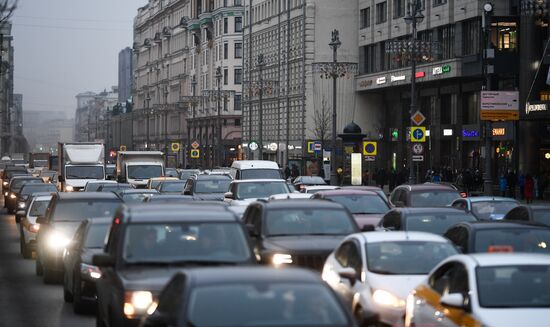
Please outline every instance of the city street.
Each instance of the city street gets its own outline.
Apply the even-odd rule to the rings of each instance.
[[[84,316],[78,316],[73,313],[71,305],[65,304],[63,300],[62,285],[46,285],[35,274],[35,260],[24,260],[19,251],[19,235],[13,215],[8,215],[4,208],[0,212],[0,295],[0,315],[1,319],[0,326],[19,326],[32,327],[36,326],[47,327],[51,326],[68,327],[76,326],[80,327],[95,326],[95,319],[94,315]]]

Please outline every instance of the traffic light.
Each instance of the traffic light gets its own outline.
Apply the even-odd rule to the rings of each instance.
[[[390,131],[391,137],[391,141],[398,141],[399,139],[399,130],[396,128],[391,128]]]

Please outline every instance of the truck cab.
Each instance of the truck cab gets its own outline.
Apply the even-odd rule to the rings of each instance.
[[[117,160],[116,175],[117,173],[117,181],[121,183],[127,183],[132,184],[137,188],[146,188],[149,179],[152,178],[164,176],[165,167],[163,153],[159,151],[122,151],[118,153]]]

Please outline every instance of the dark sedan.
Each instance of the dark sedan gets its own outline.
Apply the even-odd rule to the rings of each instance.
[[[16,202],[17,200],[16,210],[25,210],[26,203],[29,198],[35,193],[54,193],[58,191],[56,186],[52,184],[46,183],[32,183],[30,184],[24,184],[17,196]],[[16,221],[18,221],[16,215]]]
[[[291,326],[295,327],[310,326],[357,326],[356,322],[337,296],[320,278],[317,274],[300,269],[278,269],[263,267],[226,267],[222,268],[203,268],[184,270],[173,277],[160,295],[158,305],[152,314],[144,318],[141,327],[171,326],[178,327],[201,326]]]
[[[535,222],[543,224],[550,226],[550,205],[523,205],[515,208],[511,210],[504,216],[504,220],[528,221]]]
[[[17,199],[19,195],[21,188],[26,184],[40,184],[44,183],[42,179],[37,177],[29,176],[15,176],[10,182],[8,191],[5,197],[5,205],[9,213],[14,213],[17,209]]]
[[[462,197],[458,191],[449,186],[434,184],[420,184],[418,185],[401,185],[395,188],[390,195],[390,203],[395,207],[445,207],[450,205],[454,200]]]
[[[550,228],[540,225],[516,222],[512,222],[498,221],[494,222],[486,221],[480,221],[476,222],[464,222],[456,224],[443,235],[453,242],[458,249],[465,253],[494,252],[526,252],[550,254]]]
[[[296,190],[301,191],[307,186],[322,185],[326,185],[325,181],[322,177],[318,176],[299,176],[294,179],[293,184],[296,189]]]
[[[474,216],[461,210],[450,208],[396,208],[387,213],[381,220],[377,226],[381,229],[391,231],[419,231],[432,233],[442,235],[452,226],[457,223],[461,222],[478,221]]]
[[[340,204],[329,201],[313,200],[278,200],[269,202],[263,201],[258,201],[249,205],[243,216],[243,220],[249,230],[254,246],[255,253],[262,264],[277,266],[287,265],[291,264],[318,270],[322,269],[326,258],[345,236],[359,231],[359,227],[348,210]]]
[[[183,192],[184,195],[190,195],[199,200],[207,200],[224,201],[224,193],[228,192],[232,179],[229,175],[194,175],[188,179]]]
[[[75,313],[81,314],[96,306],[96,282],[101,276],[101,272],[98,267],[92,264],[92,257],[96,254],[102,253],[105,240],[111,224],[112,218],[94,218],[83,221],[76,231],[71,243],[66,248],[63,256],[64,268],[64,300],[67,302],[73,302],[73,309]]]

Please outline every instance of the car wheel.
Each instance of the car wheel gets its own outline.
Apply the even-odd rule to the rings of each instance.
[[[73,310],[75,314],[82,314],[86,312],[86,306],[82,299],[81,290],[81,284],[79,276],[78,277],[75,273],[73,280]]]
[[[35,261],[35,271],[37,276],[42,276],[43,274],[43,268],[41,262],[40,263],[40,259],[37,255],[37,257]]]
[[[68,303],[74,302],[73,301],[73,294],[75,294],[70,292],[72,291],[69,291],[67,278],[67,274],[64,274],[63,283],[63,289],[64,301]]]
[[[32,249],[24,243],[24,239],[23,242],[22,247],[22,254],[24,259],[31,259],[32,257]]]

